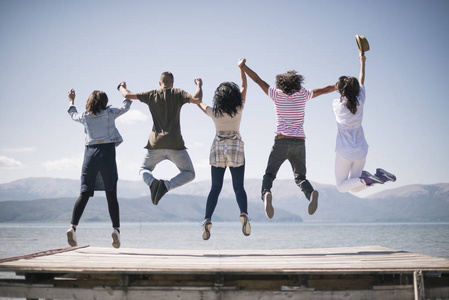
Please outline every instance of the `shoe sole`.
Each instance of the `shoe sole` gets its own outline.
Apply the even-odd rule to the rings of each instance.
[[[377,173],[379,173],[390,181],[395,182],[396,180],[396,176],[382,169],[377,169]]]
[[[375,175],[370,175],[369,178],[375,183],[382,184],[386,183],[384,181]]]
[[[211,235],[210,232],[212,225],[212,223],[208,223],[204,226],[203,230],[202,235],[203,240],[207,240],[209,239]]]
[[[311,197],[310,202],[308,207],[308,211],[309,215],[313,215],[316,211],[318,206],[318,198],[319,194],[317,190],[316,192],[315,190],[311,193]]]
[[[274,215],[274,209],[272,205],[272,194],[270,193],[266,193],[264,196],[264,200],[265,210],[266,216],[270,219],[272,219]]]
[[[241,216],[240,215],[240,220],[242,224],[242,231],[245,236],[249,236],[251,232],[251,228],[248,219],[249,218],[245,215]]]
[[[77,246],[77,242],[75,241],[73,232],[67,232],[68,244],[73,247]]]
[[[120,241],[119,236],[116,232],[113,232],[112,235],[113,242],[112,245],[114,248],[120,248],[120,243],[121,245]]]

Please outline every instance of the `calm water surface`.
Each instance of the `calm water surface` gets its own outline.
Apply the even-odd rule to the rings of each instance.
[[[321,223],[260,223],[252,222],[252,233],[248,238],[242,234],[240,223],[225,223],[215,222],[212,227],[210,240],[204,242],[201,237],[201,223],[124,223],[121,228],[122,248],[184,249],[282,249],[348,247],[378,245],[394,249],[420,253],[438,257],[449,258],[449,223],[365,223],[361,224]],[[67,247],[66,232],[68,225],[60,223],[0,223],[0,258],[9,257],[51,249]],[[80,223],[77,232],[78,244],[96,247],[111,247],[111,223]]]

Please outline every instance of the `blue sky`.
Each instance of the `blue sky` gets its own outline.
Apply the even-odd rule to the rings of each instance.
[[[84,148],[83,127],[69,118],[67,92],[74,87],[77,94],[75,105],[82,112],[89,94],[96,89],[106,91],[111,105],[120,106],[122,98],[115,88],[120,81],[126,81],[131,92],[140,92],[157,88],[160,74],[168,70],[175,74],[175,86],[194,93],[193,79],[200,76],[204,82],[204,102],[211,104],[214,90],[223,81],[239,81],[237,62],[240,57],[268,83],[274,85],[275,75],[293,69],[305,76],[304,87],[312,89],[335,83],[340,75],[358,76],[359,68],[358,53],[354,35],[366,35],[371,47],[367,53],[366,74],[367,99],[364,116],[364,131],[370,147],[365,168],[372,173],[378,166],[395,173],[398,178],[397,183],[371,188],[360,196],[404,185],[449,182],[448,131],[449,100],[444,89],[448,81],[449,59],[446,54],[449,44],[449,1],[168,1],[19,1],[0,1],[0,35],[2,43],[0,59],[0,80],[2,84],[0,130],[0,184],[27,177],[79,178]],[[305,122],[308,176],[310,181],[334,185],[334,169],[336,126],[331,104],[337,92],[312,99],[307,105]],[[242,137],[245,142],[247,178],[262,178],[273,142],[275,123],[273,104],[258,87],[249,79],[247,101],[241,126]],[[138,171],[145,153],[144,145],[153,124],[147,106],[134,101],[130,112],[117,120],[117,126],[125,141],[117,150],[119,178],[139,181]],[[210,168],[208,162],[209,148],[215,132],[213,122],[194,105],[185,105],[182,111],[182,133],[195,167],[198,180],[209,180]],[[161,178],[171,177],[176,171],[173,165],[164,162],[154,172]],[[279,179],[294,179],[287,161],[278,174]]]

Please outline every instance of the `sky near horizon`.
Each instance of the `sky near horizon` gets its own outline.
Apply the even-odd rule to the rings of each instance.
[[[73,87],[76,91],[75,106],[82,112],[89,94],[96,89],[106,91],[111,106],[120,106],[123,99],[115,87],[124,80],[132,92],[141,92],[158,88],[159,74],[168,70],[175,74],[175,86],[192,93],[196,90],[192,79],[200,76],[203,80],[203,101],[211,106],[214,89],[223,81],[234,81],[240,85],[237,62],[240,57],[246,57],[248,66],[270,85],[275,85],[275,75],[294,69],[305,77],[304,87],[312,89],[334,84],[341,75],[358,76],[360,67],[355,34],[367,36],[371,49],[366,54],[366,100],[363,125],[369,148],[366,169],[373,173],[378,166],[397,174],[397,182],[374,187],[356,195],[364,196],[387,189],[413,184],[429,184],[449,182],[448,133],[449,99],[443,88],[448,82],[449,58],[446,52],[449,46],[449,0],[401,1],[191,1],[6,1],[0,0],[0,80],[2,84],[0,130],[0,184],[28,177],[49,177],[79,179],[84,149],[84,126],[71,120],[67,112],[68,104],[67,92]],[[331,102],[340,95],[332,93],[312,99],[306,106],[305,124],[307,159],[307,177],[312,182],[334,185],[335,142],[337,129]],[[273,104],[258,86],[248,78],[247,100],[241,124],[246,156],[246,178],[262,178],[274,139],[275,121]],[[146,105],[134,100],[130,112],[117,119],[116,124],[125,142],[116,149],[120,180],[140,180],[138,172],[145,153],[144,147],[152,126],[152,120]],[[196,171],[196,180],[210,181],[209,151],[215,132],[213,121],[192,104],[182,107],[181,119],[182,133]],[[165,179],[177,173],[175,166],[165,161],[156,168],[155,175]],[[276,178],[294,180],[289,162],[285,162]]]

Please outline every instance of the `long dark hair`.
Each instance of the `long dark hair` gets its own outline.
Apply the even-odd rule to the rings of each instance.
[[[338,81],[337,84],[337,88],[342,97],[343,96],[346,97],[348,101],[347,100],[346,106],[351,113],[354,114],[357,112],[357,107],[359,104],[359,102],[357,98],[358,95],[360,90],[360,86],[358,81],[356,77],[341,76]]]
[[[103,91],[95,90],[89,96],[86,105],[86,111],[91,113],[95,115],[96,114],[100,112],[102,110],[106,109],[108,103],[108,99],[107,95]]]
[[[238,110],[243,104],[242,96],[238,85],[232,82],[222,82],[218,87],[215,92],[213,99],[213,110],[215,117],[221,117],[225,114],[229,115],[230,117],[234,117],[238,112]]]
[[[285,94],[290,95],[294,94],[294,93],[299,91],[304,80],[304,76],[297,74],[296,70],[292,70],[290,71],[285,72],[287,73],[277,75],[276,78],[276,86],[277,88],[282,90]]]

